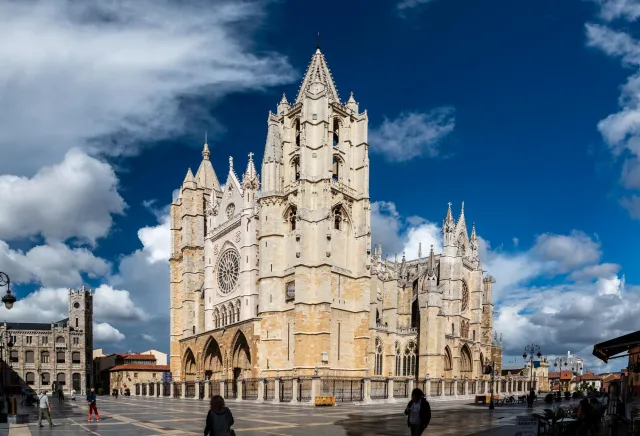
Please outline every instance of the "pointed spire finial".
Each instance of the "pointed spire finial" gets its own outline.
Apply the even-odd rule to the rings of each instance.
[[[319,53],[321,49],[321,43],[320,32],[318,32],[317,35],[317,40],[316,51]]]
[[[350,93],[350,96],[348,100],[348,103],[356,103],[354,96],[354,94],[352,90]]]
[[[233,158],[231,155],[229,158],[230,171],[233,171]]]
[[[210,151],[207,143],[206,141],[206,139],[203,147],[202,156],[204,160],[209,160],[210,158]]]
[[[283,91],[282,97],[280,103],[283,104],[288,104],[287,97],[286,99],[286,95]]]
[[[435,276],[435,268],[436,270],[435,261],[435,254],[433,249],[433,245],[431,245],[429,256],[429,260],[427,266],[427,274],[430,278],[431,277]]]

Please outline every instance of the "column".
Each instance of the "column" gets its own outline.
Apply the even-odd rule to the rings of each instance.
[[[281,381],[279,377],[276,377],[274,381],[274,397],[273,402],[279,403],[280,401],[280,383]]]
[[[173,399],[174,393],[174,384],[172,381],[170,384],[170,390],[169,394]]]
[[[458,397],[458,383],[460,383],[461,382],[456,379],[454,379],[452,383],[453,383],[453,387],[454,397]]]
[[[225,397],[226,393],[225,388],[225,382],[226,381],[222,380],[218,383],[220,383],[219,390],[221,396],[226,399]]]
[[[243,378],[241,375],[237,380],[236,382],[237,396],[236,400],[238,401],[242,401],[243,399],[243,387],[244,389],[243,382]]]
[[[439,385],[439,396],[444,396],[444,379],[442,379],[438,381]]]
[[[469,383],[467,379],[464,380],[463,391],[463,395],[468,395],[469,393],[469,388],[468,390],[469,384],[467,383]]]
[[[182,381],[181,386],[181,397],[179,397],[183,399],[186,398],[186,382],[184,381]]]
[[[199,399],[200,389],[200,381],[196,381],[195,384],[195,392],[194,399]]]
[[[415,380],[413,379],[409,379],[407,389],[410,397],[411,393],[415,387]]]
[[[298,399],[299,385],[299,380],[298,378],[294,378],[292,382],[292,394],[291,403],[298,403]]]
[[[258,381],[258,391],[257,395],[258,395],[257,401],[259,402],[263,402],[264,401],[265,387],[265,383],[264,378],[259,378]]]
[[[371,391],[370,393],[371,387],[371,381],[370,377],[365,377],[363,380],[364,384],[363,389],[364,390],[363,395],[363,401],[366,405],[367,404],[371,403]]]
[[[424,392],[426,397],[430,397],[431,395],[431,383],[430,379],[426,378],[425,381],[424,386],[425,392]]]
[[[387,381],[388,388],[387,386],[388,392],[388,400],[390,401],[394,400],[394,380],[393,378],[389,378]]]
[[[148,382],[146,383],[147,387],[147,392],[146,396],[149,397],[151,396],[151,390],[150,388],[152,383],[150,382]]]
[[[210,393],[210,383],[211,383],[210,381],[206,381],[204,385],[204,391],[205,399],[206,399],[210,398],[211,394]]]
[[[315,375],[312,379],[311,394],[311,402],[314,403],[315,401],[315,397],[320,396],[321,392],[320,377]]]

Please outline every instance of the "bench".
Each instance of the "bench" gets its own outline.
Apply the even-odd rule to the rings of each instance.
[[[317,406],[335,406],[336,404],[335,397],[333,396],[319,396],[315,397],[314,405]]]

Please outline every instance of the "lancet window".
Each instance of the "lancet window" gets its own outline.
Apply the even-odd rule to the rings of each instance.
[[[375,345],[375,360],[374,375],[383,375],[383,346],[382,342],[380,338],[376,338]]]
[[[338,206],[339,207],[335,207],[333,211],[334,227],[335,230],[342,230],[343,213],[340,207]]]
[[[416,368],[416,345],[414,341],[410,341],[405,347],[403,358],[403,376],[415,376]]]
[[[297,157],[293,159],[292,164],[292,171],[293,179],[296,181],[300,180],[300,161],[299,157]]]
[[[396,360],[395,365],[395,375],[400,377],[402,368],[401,361],[402,357],[401,355],[401,351],[400,344],[396,341],[395,348],[395,356]]]
[[[339,158],[335,156],[333,157],[332,166],[332,180],[335,181],[339,181],[341,169],[342,164],[340,158]]]
[[[297,147],[300,147],[300,140],[301,132],[300,123],[300,119],[298,118],[297,117],[294,124],[295,134],[295,143]]]
[[[288,213],[287,219],[289,227],[289,230],[292,231],[296,230],[297,214],[297,209],[293,206],[291,206]]]
[[[338,118],[334,118],[333,121],[333,145],[334,147],[338,145],[340,141],[339,134],[339,122]]]
[[[471,354],[468,347],[467,346],[463,346],[461,350],[461,360],[460,364],[461,368],[460,367],[461,371],[466,372],[471,372],[472,370],[472,361]]]
[[[449,347],[445,347],[444,360],[444,370],[447,371],[451,371],[452,369],[452,358],[451,353]]]

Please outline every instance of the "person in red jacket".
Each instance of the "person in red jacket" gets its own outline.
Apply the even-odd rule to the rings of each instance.
[[[424,395],[423,391],[417,388],[412,391],[411,400],[405,409],[405,413],[408,417],[407,422],[411,432],[411,436],[420,436],[428,426],[431,419],[431,411],[430,406]]]
[[[96,421],[100,421],[100,419],[97,408],[96,402],[96,398],[95,389],[93,387],[87,395],[87,402],[89,406],[88,421],[91,422],[92,413],[95,412],[96,420]]]

